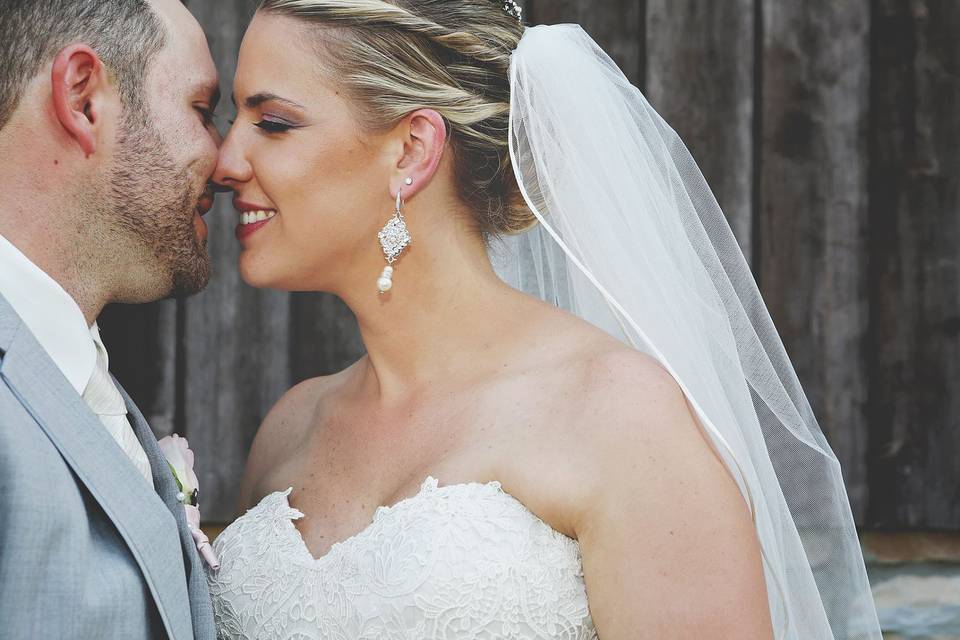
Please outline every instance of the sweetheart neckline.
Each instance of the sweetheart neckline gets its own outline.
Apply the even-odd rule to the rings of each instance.
[[[303,512],[290,505],[289,496],[294,487],[290,487],[285,491],[274,491],[258,503],[258,507],[269,498],[279,494],[283,496],[287,506],[294,513],[294,517],[283,518],[296,538],[301,552],[305,555],[304,560],[314,567],[322,566],[340,548],[355,542],[364,535],[370,532],[384,514],[391,513],[420,499],[426,495],[470,488],[485,489],[493,489],[496,495],[502,496],[520,507],[557,536],[566,541],[578,544],[576,540],[555,529],[527,508],[521,501],[511,494],[503,490],[501,483],[496,480],[484,483],[480,482],[464,482],[440,486],[438,480],[429,474],[416,493],[401,499],[389,506],[378,506],[368,524],[354,534],[335,542],[319,557],[313,556],[302,534],[292,521],[308,517]]]
[[[596,638],[586,597],[580,543],[547,524],[496,481],[459,483],[441,486],[431,474],[416,492],[390,505],[377,507],[369,524],[355,534],[332,544],[320,558],[314,558],[294,522],[307,516],[289,504],[293,487],[266,495],[213,541],[222,557],[222,570],[207,572],[214,600],[214,613],[218,620],[249,630],[251,637],[260,636],[266,625],[309,624],[313,635],[316,621],[357,625],[382,624],[397,607],[426,623],[433,618],[432,602],[453,617],[448,621],[474,625],[496,623],[502,606],[513,612],[501,621],[519,634],[523,628],[540,629],[544,624],[582,630],[577,637]],[[474,619],[474,607],[449,609],[449,596],[472,593],[478,584],[483,590],[476,606],[494,606],[485,622]],[[504,594],[493,603],[487,596],[491,587]],[[545,607],[553,611],[552,617],[542,619],[536,612]],[[271,596],[274,605],[263,610],[262,595]],[[312,607],[316,615],[314,623],[301,615]],[[551,637],[546,629],[535,637]]]

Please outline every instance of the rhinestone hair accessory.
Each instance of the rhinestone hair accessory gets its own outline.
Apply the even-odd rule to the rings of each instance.
[[[522,23],[522,7],[514,0],[503,0],[503,9],[510,15],[515,18]]]

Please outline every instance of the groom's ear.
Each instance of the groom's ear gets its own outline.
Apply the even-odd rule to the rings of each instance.
[[[108,74],[98,55],[86,44],[71,44],[60,51],[54,59],[51,73],[53,106],[56,117],[66,134],[73,139],[87,157],[95,153],[103,127],[102,120],[107,110],[107,104],[113,91]]]

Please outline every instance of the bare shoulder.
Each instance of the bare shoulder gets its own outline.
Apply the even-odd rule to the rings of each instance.
[[[284,393],[267,414],[257,431],[248,456],[241,485],[238,505],[240,513],[251,507],[265,492],[264,488],[268,482],[270,472],[278,468],[293,457],[316,420],[318,411],[324,400],[336,386],[339,374],[312,378],[299,383]]]
[[[316,413],[318,404],[336,383],[337,375],[310,378],[297,384],[284,393],[267,414],[258,432],[257,439],[268,439],[274,436],[295,437],[308,427]]]
[[[691,409],[680,386],[669,371],[655,357],[625,346],[619,345],[598,352],[583,363],[583,408],[597,417],[591,424],[598,446],[609,445],[627,438],[639,442],[649,438],[685,439],[697,433]]]
[[[543,424],[551,433],[566,436],[556,441],[567,443],[564,449],[556,451],[565,467],[579,470],[571,481],[585,490],[601,491],[608,478],[621,476],[623,470],[612,463],[634,466],[639,454],[656,450],[663,456],[696,453],[697,459],[713,456],[711,446],[701,431],[681,387],[668,370],[654,357],[625,344],[576,317],[566,316],[558,321],[554,315],[554,323],[546,334],[551,336],[549,355],[545,356],[536,376],[538,380],[546,380],[552,388],[553,403],[556,409]]]
[[[584,363],[583,372],[581,418],[584,430],[588,432],[579,462],[589,475],[595,495],[609,495],[613,486],[621,486],[628,491],[641,490],[661,498],[682,499],[681,493],[692,489],[716,494],[725,493],[727,497],[743,502],[731,477],[676,379],[655,357],[624,346],[601,351]]]
[[[641,618],[654,636],[769,638],[769,617],[758,542],[746,502],[697,418],[678,382],[654,357],[626,348],[616,348],[598,353],[584,364],[582,419],[585,425],[583,445],[577,455],[584,485],[573,521],[582,551],[587,590],[600,595],[594,621],[609,637],[628,637]],[[635,620],[621,612],[638,601],[643,604]],[[682,608],[692,600],[701,603],[695,617]]]

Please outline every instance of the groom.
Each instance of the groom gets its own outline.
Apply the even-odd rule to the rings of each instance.
[[[108,358],[94,321],[108,302],[139,303],[199,292],[210,276],[203,215],[213,204],[207,186],[220,140],[211,118],[217,99],[217,75],[202,29],[179,0],[3,0],[0,14],[0,636],[6,638],[213,639],[215,635],[204,571],[186,524],[173,478],[142,415],[108,373]]]

